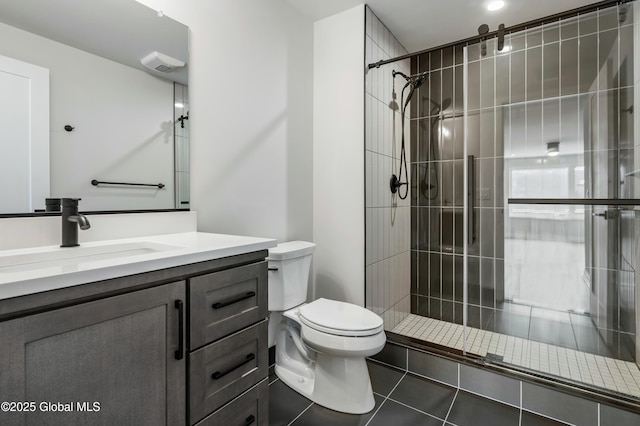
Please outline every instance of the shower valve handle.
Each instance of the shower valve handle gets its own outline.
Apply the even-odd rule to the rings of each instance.
[[[409,183],[405,182],[400,182],[399,178],[394,174],[393,174],[390,180],[390,188],[392,193],[395,194],[399,188],[403,185],[407,185]]]

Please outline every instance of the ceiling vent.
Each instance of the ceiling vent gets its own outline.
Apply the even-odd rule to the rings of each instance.
[[[141,63],[146,67],[159,72],[167,73],[172,71],[176,68],[180,68],[186,66],[185,62],[179,60],[159,52],[155,51],[141,59]]]

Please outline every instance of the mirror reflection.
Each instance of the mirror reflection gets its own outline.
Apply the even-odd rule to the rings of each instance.
[[[188,35],[187,27],[133,0],[23,0],[0,3],[0,87],[5,95],[0,102],[0,128],[7,129],[0,137],[0,174],[3,184],[0,188],[0,213],[27,213],[44,210],[46,197],[82,197],[82,210],[91,211],[189,208],[189,103],[187,87]],[[95,180],[103,183],[92,185]]]

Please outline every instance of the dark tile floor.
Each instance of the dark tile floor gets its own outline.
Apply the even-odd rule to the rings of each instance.
[[[558,311],[506,302],[498,305],[496,309],[482,308],[470,305],[468,315],[468,325],[472,327],[572,349],[603,356],[615,358],[627,361],[634,361],[633,353],[635,346],[633,334],[611,330],[599,331],[593,323],[589,315]],[[413,313],[446,321],[450,320],[442,315],[434,315],[430,312],[419,311]],[[455,322],[462,323],[461,319]]]
[[[516,426],[559,425],[563,424],[514,407],[507,405],[446,385],[384,366],[373,362],[368,363],[375,400],[375,407],[371,412],[364,415],[352,415],[336,412],[313,403],[291,389],[275,376],[272,365],[270,371],[269,422],[271,426],[304,425],[386,426],[439,425],[477,426],[482,425],[499,426],[503,425]]]

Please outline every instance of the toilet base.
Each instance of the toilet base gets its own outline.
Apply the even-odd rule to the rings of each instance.
[[[370,412],[375,405],[368,369],[364,357],[344,357],[317,353],[316,359],[313,365],[312,374],[301,374],[286,366],[276,364],[275,373],[282,381],[294,390],[316,403],[333,410],[351,414],[362,414]]]

